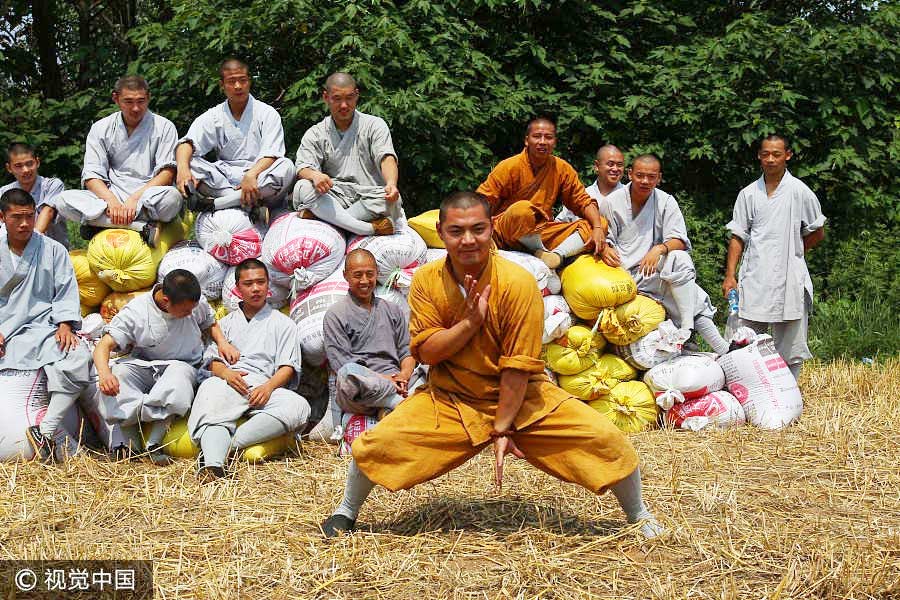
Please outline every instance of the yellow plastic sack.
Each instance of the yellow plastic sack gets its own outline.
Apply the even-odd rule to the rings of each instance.
[[[179,218],[163,227],[157,248],[151,249],[144,243],[138,232],[124,229],[105,229],[93,237],[88,246],[87,256],[91,269],[101,281],[117,292],[128,292],[152,286],[156,280],[158,263],[171,246],[184,238],[184,226]]]
[[[162,443],[163,449],[166,454],[172,457],[194,459],[199,455],[199,448],[192,440],[187,430],[187,419],[183,417],[174,420]],[[250,462],[258,462],[284,453],[295,446],[293,434],[285,434],[285,435],[245,449],[242,455],[243,460]],[[145,435],[150,431],[146,426],[142,431]],[[246,419],[238,420],[238,425],[242,424]]]
[[[626,433],[635,433],[652,428],[657,422],[659,410],[653,394],[645,383],[638,381],[627,381],[614,386],[606,397],[595,400],[587,404],[610,419],[620,430]]]
[[[80,312],[82,317],[86,317],[87,315],[93,313],[96,307],[90,307],[83,304],[80,304]]]
[[[407,220],[409,226],[421,236],[429,248],[445,248],[444,244],[437,233],[436,226],[439,216],[439,210],[435,209],[426,212]]]
[[[623,346],[633,343],[657,328],[665,318],[665,310],[662,305],[653,299],[642,295],[637,295],[634,299],[613,309],[608,309],[604,311],[600,322],[599,329],[607,340],[616,345]]]
[[[624,381],[630,381],[636,377],[637,371],[622,359],[612,354],[604,354],[589,368],[575,375],[560,375],[558,379],[559,386],[571,394],[585,401],[593,401],[607,396],[614,387]]]
[[[600,357],[600,353],[606,344],[605,339],[598,333],[582,325],[575,325],[568,330],[566,334],[546,346],[545,357],[545,362],[552,371],[564,375],[575,375],[585,370],[594,364]]]
[[[113,292],[106,297],[101,304],[99,312],[105,322],[110,322],[126,304],[135,298],[149,292],[151,288],[129,292]]]
[[[216,321],[220,320],[228,314],[228,309],[224,305],[221,300],[216,300],[209,303],[213,310]]]
[[[77,249],[69,252],[71,262],[74,268],[75,275],[78,285],[80,302],[83,307],[96,307],[100,305],[103,300],[112,290],[91,271],[87,255],[85,250]]]
[[[593,323],[603,309],[618,306],[634,299],[637,293],[636,284],[627,271],[618,267],[611,267],[590,255],[582,255],[562,271],[561,280],[564,298],[575,314],[580,318]]]

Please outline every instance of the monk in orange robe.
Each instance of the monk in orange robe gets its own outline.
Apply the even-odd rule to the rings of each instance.
[[[607,222],[600,213],[596,202],[588,195],[575,170],[570,164],[552,154],[556,144],[556,124],[548,118],[540,117],[530,121],[526,127],[525,149],[519,154],[501,161],[490,173],[476,191],[486,197],[492,208],[493,218],[494,240],[499,248],[528,251],[540,258],[552,269],[558,268],[564,258],[589,250],[598,255],[605,246]],[[571,222],[558,222],[553,219],[552,210],[558,200],[581,219]]]
[[[447,258],[427,264],[415,274],[410,291],[410,352],[416,360],[431,366],[428,381],[382,420],[354,441],[344,500],[321,526],[327,537],[354,530],[360,507],[376,483],[392,491],[406,489],[444,474],[493,444],[496,463],[495,482],[502,483],[504,456],[509,452],[561,480],[577,483],[597,494],[610,488],[622,506],[630,523],[642,522],[640,530],[648,539],[663,531],[642,501],[638,456],[627,438],[604,416],[550,382],[540,359],[543,305],[533,278],[522,268],[493,252],[490,204],[478,193],[458,192],[443,201],[436,230],[447,247]]]

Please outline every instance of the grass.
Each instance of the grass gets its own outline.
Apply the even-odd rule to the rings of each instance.
[[[774,598],[900,598],[900,403],[900,361],[892,359],[873,367],[845,361],[807,366],[801,381],[807,406],[801,422],[779,433],[747,428],[708,432],[651,431],[631,437],[641,456],[645,498],[671,533],[661,539],[644,543],[609,495],[598,498],[577,487],[554,480],[519,460],[510,465],[502,493],[492,487],[490,457],[484,454],[438,480],[395,495],[377,488],[360,515],[366,531],[332,541],[323,540],[317,526],[340,500],[347,463],[324,444],[306,443],[300,456],[260,465],[240,465],[231,480],[199,487],[189,460],[159,469],[144,463],[117,464],[80,456],[61,466],[0,463],[0,558],[153,559],[158,598]]]

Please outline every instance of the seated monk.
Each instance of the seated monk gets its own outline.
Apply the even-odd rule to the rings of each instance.
[[[352,453],[344,499],[321,527],[328,538],[354,529],[361,506],[376,483],[396,492],[443,475],[492,445],[496,461],[495,482],[501,485],[505,455],[510,452],[560,480],[576,483],[597,494],[612,489],[630,523],[643,522],[640,531],[649,539],[663,531],[642,501],[638,456],[627,438],[605,416],[551,383],[540,360],[543,305],[538,289],[525,270],[491,251],[492,225],[489,203],[479,194],[460,191],[442,202],[437,230],[447,249],[447,257],[423,266],[415,274],[409,294],[411,356],[430,366],[428,382],[420,387],[374,427],[361,434],[352,444]]]
[[[559,268],[563,259],[590,250],[597,254],[605,247],[607,223],[600,213],[595,201],[588,195],[576,172],[570,164],[552,154],[556,143],[556,123],[548,117],[540,117],[530,120],[526,127],[525,148],[520,154],[501,161],[476,191],[486,197],[494,215],[493,222],[494,240],[499,248],[529,251],[542,260],[552,269]],[[558,222],[553,219],[552,208],[558,200],[579,218],[573,222]]]

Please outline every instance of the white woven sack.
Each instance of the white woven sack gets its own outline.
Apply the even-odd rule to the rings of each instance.
[[[696,431],[709,427],[722,429],[744,424],[746,420],[744,409],[735,397],[727,391],[720,390],[673,406],[665,415],[665,421],[673,427],[687,430]]]
[[[168,273],[176,269],[184,269],[194,274],[197,278],[204,296],[209,300],[216,300],[221,298],[223,280],[228,269],[228,265],[213,258],[198,242],[185,240],[174,245],[163,257],[158,267],[157,282],[160,283]]]
[[[544,322],[542,336],[542,343],[547,344],[564,335],[574,323],[570,308],[562,295],[552,294],[543,297],[544,309]]]
[[[307,288],[331,275],[343,260],[346,246],[343,235],[338,229],[321,221],[301,218],[293,212],[284,215],[271,223],[262,246],[262,259],[271,269],[274,283],[286,287],[290,287],[293,293]]]
[[[200,213],[195,223],[195,239],[214,258],[229,265],[235,265],[249,258],[258,258],[261,252],[262,244],[262,236],[259,231],[250,221],[246,213],[239,209],[226,209],[217,211]]]
[[[514,251],[502,250],[498,250],[498,254],[502,257],[513,262],[526,269],[535,279],[539,289],[543,295],[554,294],[559,294],[561,290],[561,284],[559,276],[552,270],[541,260],[536,257],[526,253]]]
[[[644,376],[643,380],[655,395],[657,404],[664,410],[668,410],[676,403],[683,402],[688,399],[696,398],[722,389],[725,383],[725,376],[715,359],[706,355],[696,354],[679,356],[651,368]]]
[[[671,320],[666,320],[661,323],[656,330],[652,331],[638,340],[626,346],[614,346],[614,352],[635,368],[639,370],[647,370],[667,361],[680,355],[683,345],[689,337],[689,331],[677,328]]]
[[[721,356],[718,361],[725,374],[728,390],[743,405],[748,421],[755,426],[766,429],[779,429],[791,423],[800,417],[803,409],[802,395],[796,381],[785,362],[776,350],[771,335],[758,335],[748,346]]]
[[[369,250],[375,256],[378,272],[378,282],[384,286],[408,289],[412,279],[415,269],[427,262],[427,245],[418,233],[408,227],[396,230],[395,234],[380,236],[357,236],[351,239],[347,246],[347,252],[359,248]]]
[[[335,272],[325,279],[302,291],[291,304],[290,316],[297,323],[298,335],[301,346],[301,358],[307,365],[320,366],[326,362],[324,342],[324,316],[330,306],[346,297],[349,286],[343,276],[342,269],[340,268]]]

